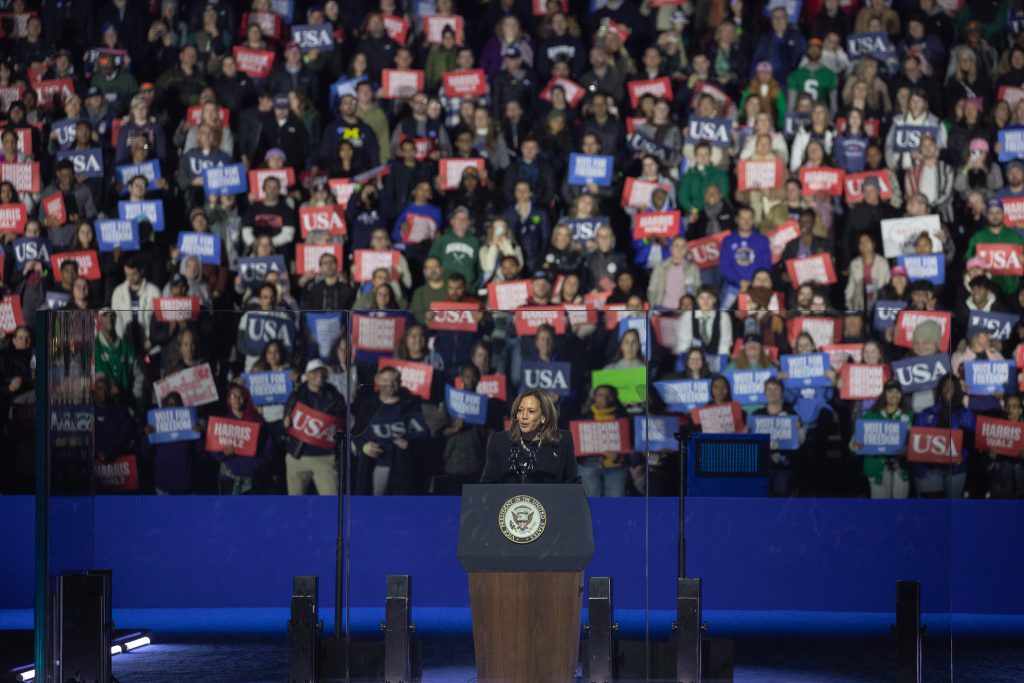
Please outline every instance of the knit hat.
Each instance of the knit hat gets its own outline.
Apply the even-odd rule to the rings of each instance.
[[[901,276],[906,277],[908,276],[908,272],[906,268],[901,265],[896,265],[891,268],[890,273],[891,277]]]
[[[938,323],[933,320],[926,320],[918,325],[913,332],[912,339],[913,343],[929,343],[938,344],[941,337],[941,329]]]
[[[973,268],[979,268],[983,270],[985,269],[985,261],[980,257],[976,256],[971,258],[966,261],[966,268],[969,272]]]

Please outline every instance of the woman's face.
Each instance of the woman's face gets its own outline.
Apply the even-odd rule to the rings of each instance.
[[[542,416],[540,400],[533,396],[526,396],[520,402],[517,410],[516,419],[521,432],[525,434],[532,434],[543,426],[544,420]]]
[[[82,302],[88,300],[89,293],[88,282],[84,278],[80,277],[75,280],[72,290],[73,294],[76,301]]]
[[[637,334],[625,334],[620,342],[620,350],[624,360],[634,361],[638,359],[640,351],[640,344]]]
[[[255,244],[254,252],[256,256],[265,256],[272,255],[274,252],[273,244],[270,238],[266,236],[259,237]]]
[[[539,355],[543,358],[549,358],[552,356],[554,348],[554,338],[551,332],[547,330],[542,330],[535,336],[535,345]]]
[[[423,354],[426,344],[426,340],[422,329],[416,327],[411,330],[407,336],[406,341],[406,349],[409,354],[417,357]]]
[[[482,346],[478,346],[473,349],[471,360],[474,365],[481,371],[481,374],[486,374],[490,369],[490,355],[486,348]]]
[[[720,403],[727,401],[729,394],[729,386],[727,380],[722,377],[716,377],[713,381],[711,387],[711,394],[713,402]]]
[[[79,244],[84,245],[91,245],[94,237],[93,228],[87,223],[80,224],[80,226],[76,234]]]
[[[377,308],[388,308],[392,305],[393,299],[391,287],[385,284],[377,287],[374,291],[374,303]]]
[[[13,202],[14,194],[13,187],[5,183],[6,184],[0,185],[0,203],[4,203],[4,204]]]
[[[266,355],[266,359],[269,365],[276,368],[281,362],[281,354],[280,347],[276,344],[271,344],[267,346]]]
[[[877,344],[868,342],[870,343],[865,343],[862,349],[862,360],[865,365],[877,365],[882,363],[882,356],[880,348]]]
[[[244,392],[239,388],[232,388],[229,394],[229,407],[236,415],[240,415],[244,411],[245,403]]]
[[[697,350],[691,350],[687,356],[686,367],[690,372],[698,373],[704,369],[704,360],[702,354]]]
[[[782,388],[776,382],[767,382],[764,388],[765,392],[766,402],[772,404],[778,404],[782,402],[783,396]]]
[[[861,256],[868,256],[874,254],[874,243],[871,237],[866,234],[862,234],[858,240],[858,250]]]
[[[1022,402],[1020,396],[1010,396],[1005,399],[1005,407],[1007,418],[1011,421],[1017,422],[1021,420],[1024,415],[1024,410],[1022,410]]]
[[[195,257],[190,257],[185,264],[185,275],[190,280],[194,280],[199,277],[201,272],[199,260]]]
[[[192,333],[187,330],[181,334],[178,346],[181,359],[187,363],[195,359],[195,351],[196,353],[195,341]]]
[[[594,394],[594,403],[595,407],[605,410],[609,408],[613,405],[613,396],[611,391],[606,387],[599,387]]]
[[[578,276],[574,274],[569,274],[563,282],[561,292],[563,300],[567,301],[571,301],[580,293],[580,281]]]
[[[807,335],[802,335],[797,339],[796,346],[797,354],[808,354],[815,353],[816,350],[813,341]]]
[[[750,363],[757,363],[761,357],[763,348],[760,342],[751,340],[744,343],[744,354]]]
[[[24,327],[20,327],[15,331],[12,342],[15,349],[18,350],[26,350],[30,348],[31,344],[31,340],[29,332]]]
[[[657,163],[654,159],[648,157],[643,160],[642,167],[643,175],[648,178],[655,178],[659,175],[659,171]]]
[[[899,388],[891,387],[885,391],[885,401],[887,406],[892,407],[896,407],[901,403],[903,396],[902,392]]]

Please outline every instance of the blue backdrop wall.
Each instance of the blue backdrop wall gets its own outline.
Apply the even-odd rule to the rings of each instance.
[[[1016,590],[1024,560],[1022,503],[970,501],[901,501],[697,498],[688,500],[688,545],[691,575],[704,577],[706,608],[716,610],[892,611],[895,580],[912,577],[922,581],[925,612],[1024,614],[1024,591]],[[293,574],[319,575],[323,606],[332,605],[336,521],[334,500],[315,497],[100,497],[54,508],[54,569],[92,567],[113,569],[116,607],[288,607]],[[382,605],[386,573],[413,574],[417,606],[468,606],[467,580],[455,556],[459,498],[357,498],[352,502],[350,553],[352,606]],[[675,499],[595,499],[592,503],[597,551],[588,573],[614,577],[616,608],[673,609],[677,527]],[[0,497],[0,608],[32,607],[33,503],[31,497]]]

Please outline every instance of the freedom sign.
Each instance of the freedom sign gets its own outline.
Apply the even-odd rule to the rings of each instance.
[[[296,271],[299,275],[309,273],[320,274],[320,259],[325,254],[332,254],[339,265],[343,263],[342,256],[342,243],[334,243],[319,245],[311,245],[299,243],[296,247]]]
[[[347,232],[343,216],[343,212],[337,204],[332,204],[327,206],[317,207],[300,207],[299,212],[300,235],[304,239],[308,238],[309,234],[314,231],[323,231],[335,236],[344,236]]]
[[[902,255],[915,253],[915,242],[922,232],[927,233],[932,239],[932,253],[943,253],[940,221],[938,214],[929,214],[924,216],[916,216],[900,218],[886,219],[881,220],[881,229],[883,240],[884,257],[892,259]]]
[[[197,256],[203,265],[219,265],[221,261],[221,235],[214,233],[203,233],[188,231],[183,231],[178,234],[177,247],[180,253],[178,261],[182,261],[191,256]],[[137,230],[137,225],[133,223],[129,224]]]
[[[208,452],[218,452],[223,453],[229,449],[233,450],[232,456],[254,457],[256,453],[260,426],[258,422],[245,421],[213,416],[209,418],[206,437],[205,447]]]
[[[569,154],[568,183],[572,185],[583,186],[591,182],[600,187],[606,187],[611,185],[613,176],[614,157],[605,155],[593,155],[574,153]]]
[[[429,400],[431,391],[434,369],[430,364],[382,357],[378,361],[378,368],[393,367],[399,371],[401,376],[401,385],[412,394],[424,400]]]
[[[751,433],[768,435],[770,440],[769,448],[774,451],[789,450],[797,450],[799,446],[799,418],[795,415],[751,415],[748,420]]]
[[[75,174],[89,179],[104,178],[104,172],[102,150],[98,148],[90,148],[86,149],[65,150],[57,152],[57,157],[58,161],[67,160],[71,161]]]
[[[718,266],[720,261],[721,245],[731,232],[721,231],[710,236],[687,242],[687,252],[691,261],[701,270]]]
[[[771,249],[773,266],[781,261],[786,246],[795,239],[799,238],[801,234],[798,221],[794,220],[790,220],[781,224],[771,232],[766,235],[769,240]]]
[[[424,42],[429,45],[442,43],[443,35],[445,29],[450,27],[454,35],[454,41],[456,45],[462,45],[464,41],[464,21],[462,16],[458,15],[433,15],[423,17],[422,22]]]
[[[692,416],[695,423],[699,425],[704,433],[739,433],[743,431],[744,426],[742,410],[739,403],[735,401],[724,403],[704,406],[693,411]]]
[[[680,234],[681,215],[678,210],[671,211],[638,213],[634,219],[633,240],[653,239],[670,239]]]
[[[138,224],[129,220],[119,219],[107,219],[95,221],[97,242],[100,252],[111,252],[118,248],[124,251],[137,251],[140,247],[140,241]]]
[[[244,287],[251,288],[265,281],[268,274],[272,272],[277,273],[284,278],[287,274],[284,255],[273,255],[261,257],[240,257],[237,264],[239,275]]]
[[[891,371],[888,365],[867,365],[859,363],[845,363],[840,370],[840,399],[845,400],[875,400],[881,395],[885,384],[891,377]]]
[[[841,343],[828,345],[821,347],[820,351],[828,354],[831,366],[838,373],[847,362],[858,363],[862,362],[862,356],[863,346],[859,343]]]
[[[771,160],[749,160],[741,160],[738,164],[738,190],[744,191],[771,190],[781,188],[784,170],[783,160],[779,159]]]
[[[475,168],[480,178],[485,177],[485,160],[481,158],[444,158],[439,160],[438,166],[440,189],[444,191],[459,189],[464,173],[467,168]]]
[[[1019,318],[1018,314],[977,311],[971,310],[968,317],[967,332],[968,338],[980,332],[985,332],[989,334],[991,339],[997,341],[1008,341]]]
[[[711,401],[710,390],[712,379],[685,379],[683,380],[666,380],[654,382],[654,387],[666,404],[669,412],[678,413],[688,413],[698,407],[705,405]]]
[[[785,354],[780,356],[781,369],[786,375],[783,384],[787,388],[822,387],[826,388],[832,386],[831,380],[825,373],[831,369],[829,355],[825,353],[812,353],[810,354]]]
[[[530,280],[517,280],[498,283],[492,282],[487,284],[488,294],[488,308],[492,310],[512,311],[521,306],[527,304],[532,294],[532,286]]]
[[[1000,149],[998,156],[998,160],[1003,163],[1007,163],[1016,159],[1024,158],[1024,128],[1015,127],[998,130],[997,139]]]
[[[673,93],[671,81],[668,77],[660,77],[660,78],[627,82],[627,87],[631,105],[634,110],[637,108],[640,98],[649,94],[656,98],[662,98],[672,103],[673,97]]]
[[[425,75],[422,69],[381,69],[381,87],[379,97],[383,99],[405,99],[412,98],[415,94],[424,90]]]
[[[907,460],[911,462],[946,465],[956,465],[962,463],[963,430],[959,429],[939,428],[931,428],[915,426],[910,428],[907,445]]]
[[[802,285],[808,283],[820,285],[831,285],[838,282],[831,253],[825,252],[802,258],[795,258],[786,260],[786,266],[793,289],[798,289]]]
[[[149,444],[160,444],[196,440],[200,439],[200,434],[192,428],[197,422],[196,408],[192,407],[176,407],[172,408],[159,408],[149,410],[147,414],[147,424],[154,429],[147,436]]]
[[[622,192],[620,202],[624,208],[633,208],[641,210],[645,210],[651,205],[653,192],[659,188],[663,189],[668,194],[671,188],[665,185],[655,182],[643,180],[635,177],[630,176],[625,178]]]
[[[968,394],[978,396],[992,396],[998,393],[1007,393],[1012,391],[1017,372],[1014,361],[1010,360],[976,360],[964,362],[964,375]]]
[[[885,331],[893,328],[897,319],[899,312],[905,309],[908,305],[906,301],[898,300],[878,300],[875,305],[873,319],[873,329],[876,331]]]
[[[679,418],[670,416],[634,416],[633,431],[634,437],[633,450],[639,452],[673,450],[677,449],[679,444],[675,439],[674,435],[679,427]]]
[[[925,136],[930,136],[933,140],[938,141],[938,135],[939,131],[937,126],[917,126],[901,124],[894,125],[894,142],[893,147],[898,152],[911,152],[919,150],[922,142]]]
[[[821,348],[832,344],[842,339],[842,319],[820,316],[801,316],[787,320],[787,339],[792,346],[800,334],[805,332],[811,336],[816,348]]]
[[[528,389],[540,389],[554,394],[560,397],[567,397],[572,394],[571,377],[571,364],[567,362],[550,362],[522,361],[522,386]]]
[[[1016,422],[984,416],[979,416],[976,421],[975,438],[975,448],[980,451],[1018,458],[1024,457],[1024,422]]]
[[[18,163],[0,163],[0,182],[10,182],[19,193],[40,193],[40,167],[38,162],[20,162]]]
[[[162,179],[160,163],[158,159],[152,159],[135,164],[127,164],[116,166],[114,170],[117,181],[121,186],[125,186],[129,183],[131,179],[137,176],[143,176],[148,181],[148,189],[153,190],[160,188],[156,181]],[[122,194],[127,193],[127,188],[123,188]]]
[[[475,333],[478,328],[478,318],[481,305],[477,302],[464,302],[436,301],[430,303],[428,317],[428,328],[435,331],[460,332],[466,332]]]
[[[897,263],[907,269],[908,279],[912,282],[920,280],[927,281],[935,285],[941,285],[945,283],[945,263],[943,254],[915,254],[897,257]]]
[[[204,168],[202,172],[203,186],[207,196],[215,196],[244,194],[248,192],[248,178],[244,164],[228,164]]]
[[[189,407],[206,405],[218,401],[218,395],[209,364],[205,363],[169,375],[163,379],[154,382],[154,388],[159,404],[165,399],[168,394],[175,392],[180,395],[184,406]]]
[[[576,107],[587,93],[586,89],[570,79],[564,78],[552,78],[538,96],[540,99],[547,102],[551,102],[551,93],[556,88],[562,89],[565,95],[566,100],[570,107]]]
[[[402,317],[392,316],[381,317],[374,315],[352,314],[352,345],[354,349],[373,352],[390,352],[397,348],[405,329],[406,318]]]
[[[900,384],[905,393],[933,390],[943,376],[950,373],[950,358],[948,354],[939,353],[930,356],[920,357],[914,357],[892,362],[892,369],[894,376]]]
[[[1024,276],[1024,248],[1021,244],[998,243],[991,243],[987,244],[977,244],[975,254],[985,262],[985,268],[994,275],[1017,276]]]
[[[400,255],[397,250],[385,250],[355,249],[354,254],[353,279],[357,282],[368,282],[372,280],[374,271],[381,269],[387,269],[397,280],[399,269]]]
[[[948,352],[950,347],[951,312],[945,311],[918,311],[902,310],[897,314],[893,344],[906,348],[912,348],[913,344],[912,339],[913,334],[917,327],[927,321],[934,321],[940,326],[941,334],[939,342],[939,351]]]
[[[884,202],[892,198],[892,186],[890,182],[888,171],[884,170],[878,171],[869,171],[853,174],[847,174],[844,179],[845,198],[848,205],[852,205],[863,201],[863,181],[870,177],[876,178],[879,183],[880,197]]]
[[[449,415],[463,419],[464,423],[474,425],[482,425],[486,424],[487,408],[487,397],[479,393],[459,390],[449,385],[445,385],[445,406]]]
[[[485,72],[481,69],[474,69],[470,70],[447,71],[442,78],[442,84],[447,98],[476,97],[486,95],[488,87]]]
[[[163,200],[140,200],[138,201],[118,201],[118,210],[119,218],[137,223],[142,220],[148,220],[152,226],[153,232],[163,232],[166,228]]]
[[[727,148],[732,144],[732,119],[720,119],[691,116],[688,121],[685,133],[685,143],[695,145],[702,141],[708,142],[712,147]]]
[[[286,432],[294,438],[306,444],[320,449],[333,450],[334,446],[334,435],[341,425],[341,418],[318,411],[298,400],[289,416],[289,425]]]
[[[828,167],[803,167],[798,175],[803,186],[803,195],[808,196],[819,194],[823,194],[836,197],[843,195],[845,174],[841,169]]]
[[[16,329],[24,324],[23,312],[21,305],[20,295],[14,294],[3,297],[0,301],[0,330],[7,334],[12,334]]]
[[[854,440],[861,444],[861,448],[855,451],[858,456],[888,456],[899,455],[905,452],[908,433],[908,423],[901,420],[877,420],[857,419],[855,425],[855,431]]]
[[[733,399],[742,403],[765,403],[764,385],[768,379],[776,377],[776,371],[773,367],[764,369],[738,370],[727,370],[725,374],[732,388]]]
[[[200,301],[198,296],[160,296],[153,299],[154,313],[157,321],[163,323],[185,321],[194,321],[198,319]]]
[[[286,403],[294,388],[290,371],[286,370],[278,371],[250,372],[242,374],[243,381],[252,398],[254,406],[281,405]]]
[[[592,420],[572,420],[569,424],[573,439],[576,457],[582,457],[600,455],[611,452],[623,454],[630,452],[629,427],[629,418],[620,418],[615,420],[602,421]]]

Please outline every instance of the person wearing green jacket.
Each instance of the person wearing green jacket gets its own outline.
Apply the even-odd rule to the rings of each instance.
[[[110,308],[103,308],[98,313],[99,331],[95,338],[94,353],[94,369],[96,374],[102,373],[109,379],[113,395],[126,405],[133,405],[132,401],[141,404],[143,385],[143,375],[134,350],[127,340],[117,335],[115,324],[116,316]]]
[[[97,61],[97,71],[90,81],[90,85],[98,88],[104,93],[104,98],[119,115],[124,115],[128,110],[128,104],[139,88],[137,81],[131,73],[119,67],[112,58],[106,55],[101,55]]]
[[[910,470],[905,456],[864,456],[863,471],[868,480],[872,499],[907,498],[909,494]],[[897,380],[893,379],[885,383],[881,396],[876,401],[873,407],[863,415],[863,420],[886,420],[901,421],[907,424],[908,430],[913,421],[913,412],[904,409],[905,399],[901,385]],[[855,453],[864,446],[852,438],[850,445],[851,450]]]
[[[971,236],[965,256],[966,260],[976,255],[978,244],[995,244],[1024,245],[1024,237],[1017,231],[1004,226],[1004,214],[1001,202],[996,197],[988,200],[986,214],[987,226],[977,231]],[[1001,289],[1004,294],[1012,297],[1018,289],[1020,277],[1007,275],[992,275],[992,282]]]
[[[717,185],[721,191],[723,196],[730,196],[728,175],[722,170],[711,164],[711,147],[707,141],[701,141],[696,145],[694,153],[694,163],[682,177],[677,193],[677,204],[688,220],[696,220],[704,205],[704,197],[707,187],[712,184]]]
[[[429,256],[438,258],[442,264],[443,271],[447,276],[458,272],[465,277],[468,291],[475,291],[480,287],[479,240],[475,235],[469,232],[470,224],[470,213],[467,207],[460,205],[453,212],[449,220],[450,228],[437,238],[430,249]]]

